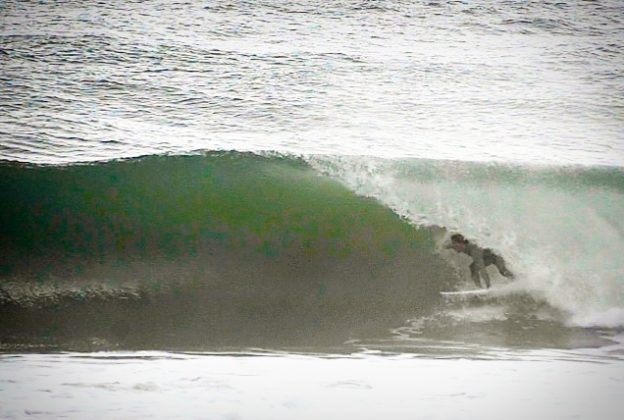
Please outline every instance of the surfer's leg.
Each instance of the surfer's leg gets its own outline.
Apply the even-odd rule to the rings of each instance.
[[[481,288],[480,276],[475,264],[476,263],[472,263],[470,266],[471,277],[475,285],[479,288]]]
[[[480,274],[484,281],[485,281],[486,287],[487,288],[489,289],[491,284],[490,283],[490,278],[486,268],[483,268],[480,272]]]

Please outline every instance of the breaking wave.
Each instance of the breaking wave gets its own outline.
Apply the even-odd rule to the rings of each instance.
[[[66,340],[83,337],[107,337],[128,346],[162,346],[277,342],[282,338],[306,343],[312,337],[345,337],[367,326],[431,314],[440,304],[439,291],[454,287],[466,276],[466,262],[441,246],[450,232],[458,232],[504,256],[518,280],[508,285],[495,277],[501,295],[523,294],[563,312],[568,325],[614,327],[624,326],[623,247],[624,173],[612,168],[538,168],[423,160],[389,160],[355,157],[260,155],[236,152],[212,152],[188,156],[153,156],[124,160],[63,166],[44,166],[5,162],[0,167],[0,216],[3,221],[0,238],[0,310],[3,341]]]
[[[567,314],[567,324],[585,327],[615,327],[624,325],[624,255],[621,251],[624,244],[624,172],[620,168],[600,167],[577,167],[519,166],[484,163],[420,160],[387,160],[372,158],[314,158],[310,162],[321,172],[340,180],[352,190],[361,195],[375,198],[418,226],[443,226],[448,231],[460,232],[482,246],[491,248],[503,255],[519,280],[504,287],[508,293],[524,292],[543,300]]]

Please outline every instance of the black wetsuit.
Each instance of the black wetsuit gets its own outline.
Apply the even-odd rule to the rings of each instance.
[[[471,278],[477,287],[482,287],[480,279],[482,277],[484,278],[487,288],[490,288],[490,279],[485,267],[494,264],[502,275],[509,278],[513,278],[513,274],[507,269],[503,258],[497,255],[491,249],[483,249],[469,242],[466,242],[464,250],[462,252],[472,257],[473,261],[470,265]]]

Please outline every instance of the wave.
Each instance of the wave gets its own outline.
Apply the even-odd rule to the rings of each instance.
[[[375,200],[356,195],[337,181],[320,174],[301,158],[229,152],[186,156],[156,156],[92,164],[45,166],[5,163],[0,165],[1,217],[4,222],[0,238],[3,314],[1,322],[5,337],[61,337],[114,335],[135,344],[157,340],[197,343],[281,334],[308,336],[316,331],[340,330],[409,312],[416,306],[429,307],[438,291],[454,277],[448,266],[435,252],[431,229],[417,228]]]
[[[526,312],[542,301],[562,312],[568,325],[615,327],[624,326],[623,245],[624,173],[618,168],[550,168],[411,159],[391,160],[363,157],[261,155],[237,152],[212,152],[188,156],[154,156],[107,162],[61,166],[0,163],[0,216],[4,221],[0,237],[0,323],[3,342],[71,340],[82,337],[107,337],[128,347],[249,343],[256,344],[344,337],[366,328],[439,312],[439,291],[455,287],[466,275],[467,262],[441,246],[451,232],[458,232],[504,256],[518,281],[503,286],[498,306],[519,292]]]

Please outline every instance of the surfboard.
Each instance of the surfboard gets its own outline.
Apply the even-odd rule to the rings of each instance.
[[[448,291],[442,291],[439,293],[443,296],[454,296],[459,297],[463,296],[467,297],[474,296],[481,296],[486,295],[490,293],[490,289],[475,289],[474,290],[470,290]]]

